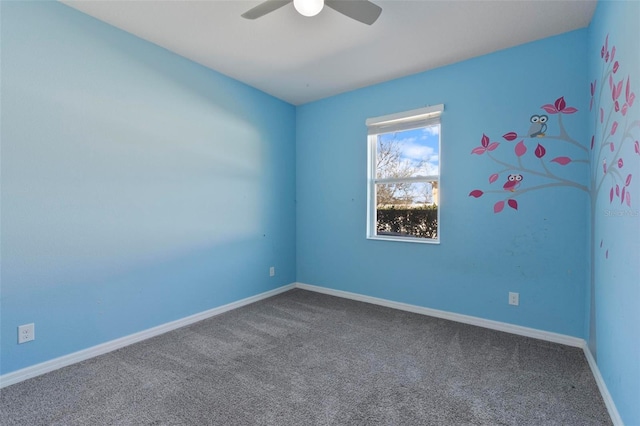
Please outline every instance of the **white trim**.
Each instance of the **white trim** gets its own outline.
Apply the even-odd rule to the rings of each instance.
[[[376,234],[376,227],[375,223],[376,219],[375,215],[376,195],[376,188],[373,179],[376,173],[376,151],[377,137],[368,134],[367,139],[367,209],[366,236],[368,237]]]
[[[440,117],[445,105],[441,104],[433,106],[386,116],[368,119],[367,124],[370,130],[367,139],[367,207],[366,238],[372,240],[383,240],[416,243],[439,244],[441,236],[440,192],[436,203],[437,213],[437,234],[436,238],[389,236],[377,233],[377,185],[400,183],[427,183],[437,187],[439,192],[441,187],[441,160],[438,166],[439,175],[417,176],[405,178],[377,178],[377,146],[379,134],[393,131],[408,130],[410,127],[393,129],[372,127],[376,123],[385,123],[399,120],[403,122],[407,120],[411,121],[411,114],[431,117],[429,123],[418,120],[414,122],[416,128],[431,125],[439,126],[438,147],[438,153],[441,157],[441,145],[442,133]]]
[[[420,314],[449,320],[514,334],[562,344],[569,346],[582,348],[585,344],[584,339],[571,336],[525,327],[497,321],[418,306],[359,294],[312,285],[296,282],[295,287],[297,288],[368,303]]]
[[[588,346],[585,341],[583,346],[583,350],[588,363],[590,367],[595,380],[605,404],[614,426],[625,426],[616,407],[612,397],[600,372],[596,362]]]
[[[294,288],[295,282],[269,291],[186,317],[104,343],[28,367],[0,376],[0,388],[4,387],[56,370],[60,368],[86,360],[159,335],[203,320],[279,294]]]
[[[416,109],[377,117],[374,117],[366,119],[365,123],[367,127],[383,128],[401,125],[407,122],[426,121],[440,116],[444,109],[444,104],[430,106]]]
[[[439,239],[416,237],[389,236],[385,236],[384,234],[377,234],[374,236],[367,236],[367,240],[376,240],[387,241],[404,242],[425,244],[440,244]]]
[[[373,178],[375,184],[381,184],[406,183],[436,182],[440,181],[439,180],[439,175],[430,175],[428,176],[418,175],[413,177],[401,178]]]

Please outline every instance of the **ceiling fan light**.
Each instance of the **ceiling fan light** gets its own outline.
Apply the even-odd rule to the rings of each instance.
[[[293,0],[294,7],[300,14],[304,16],[311,17],[317,15],[323,9],[324,5],[324,0]]]

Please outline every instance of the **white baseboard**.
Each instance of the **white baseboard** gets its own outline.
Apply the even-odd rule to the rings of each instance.
[[[167,323],[79,351],[9,373],[0,376],[0,388],[8,386],[55,370],[73,364],[89,359],[156,336],[226,312],[276,295],[294,288],[296,283],[287,285],[253,296]]]
[[[569,346],[582,348],[586,344],[584,339],[566,335],[520,326],[492,320],[428,308],[359,294],[296,282],[294,287],[302,289],[335,296],[378,305],[420,314],[449,320],[495,330],[562,344]]]
[[[603,399],[614,426],[624,426],[623,422],[612,398],[609,392],[605,382],[600,372],[597,364],[588,346],[585,341],[583,348],[584,353]]]

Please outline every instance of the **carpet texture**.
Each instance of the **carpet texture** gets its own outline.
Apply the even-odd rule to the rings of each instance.
[[[581,349],[296,289],[271,298],[0,390],[0,425],[454,425],[605,425],[612,424]]]

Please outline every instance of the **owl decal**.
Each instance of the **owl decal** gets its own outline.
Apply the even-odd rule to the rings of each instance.
[[[530,119],[531,124],[529,129],[527,133],[531,138],[540,137],[544,137],[547,129],[547,125],[546,123],[548,119],[548,115],[532,115]]]
[[[508,177],[507,182],[503,185],[503,189],[507,191],[515,192],[516,190],[520,185],[522,180],[523,180],[523,176],[520,174],[510,174]]]

